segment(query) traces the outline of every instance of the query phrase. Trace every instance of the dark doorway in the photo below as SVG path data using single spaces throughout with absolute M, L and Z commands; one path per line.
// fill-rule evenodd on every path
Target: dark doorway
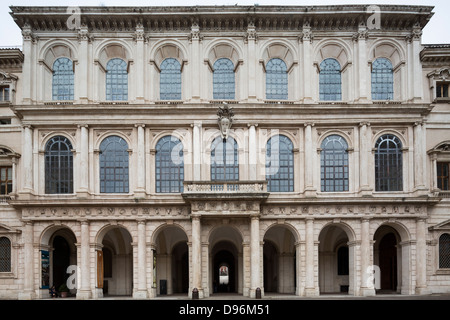
M 397 241 L 395 235 L 392 233 L 388 233 L 381 239 L 379 247 L 379 256 L 380 278 L 380 289 L 388 291 L 395 291 L 397 287 Z
M 189 273 L 188 250 L 188 246 L 186 242 L 181 242 L 175 246 L 172 252 L 172 256 L 173 270 L 172 274 L 173 280 L 173 293 L 188 293 L 189 281 Z
M 265 292 L 278 292 L 278 253 L 276 248 L 274 244 L 268 240 L 264 242 L 263 258 L 264 278 L 264 286 Z
M 65 284 L 69 275 L 67 273 L 67 269 L 70 265 L 70 248 L 68 243 L 64 237 L 60 236 L 55 236 L 53 243 L 53 284 L 57 290 L 63 284 Z
M 218 251 L 214 257 L 214 280 L 213 287 L 214 293 L 236 292 L 236 270 L 237 268 L 234 256 L 232 253 L 226 250 Z M 222 280 L 224 279 L 224 275 L 227 273 L 228 277 L 228 281 L 221 281 L 221 270 L 222 272 Z

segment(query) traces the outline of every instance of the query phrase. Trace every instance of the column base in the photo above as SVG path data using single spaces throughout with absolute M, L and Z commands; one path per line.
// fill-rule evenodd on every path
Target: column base
M 89 192 L 86 190 L 78 190 L 76 193 L 77 198 L 80 199 L 87 199 L 89 196 Z
M 305 189 L 304 194 L 307 197 L 316 197 L 317 195 L 316 189 L 310 188 L 312 189 Z
M 360 289 L 361 296 L 365 296 L 363 297 L 370 296 L 375 296 L 376 294 L 376 292 L 374 288 L 369 288 L 365 287 Z
M 148 299 L 148 295 L 147 290 L 139 290 L 133 293 L 133 298 L 136 299 Z
M 26 190 L 19 191 L 17 194 L 17 198 L 21 200 L 31 200 L 34 196 L 33 191 L 28 189 L 24 189 Z
M 421 295 L 428 295 L 432 293 L 432 292 L 429 288 L 425 287 L 416 287 L 416 294 Z
M 145 199 L 146 197 L 146 193 L 144 189 L 138 189 L 134 191 L 134 198 L 137 199 Z
M 77 291 L 76 295 L 76 299 L 79 300 L 87 300 L 91 299 L 91 291 L 89 290 L 81 290 L 81 289 Z
M 305 288 L 305 296 L 308 297 L 315 297 L 320 295 L 318 288 Z

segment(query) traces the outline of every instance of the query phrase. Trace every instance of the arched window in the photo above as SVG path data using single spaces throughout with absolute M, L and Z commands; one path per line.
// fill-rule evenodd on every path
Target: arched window
M 403 189 L 402 182 L 403 178 L 402 171 L 402 143 L 395 135 L 387 134 L 380 137 L 377 141 L 375 147 L 375 177 L 376 191 L 400 191 Z
M 73 61 L 65 57 L 61 57 L 56 59 L 53 65 L 52 90 L 52 96 L 53 100 L 74 100 L 74 82 Z
M 72 144 L 65 136 L 55 136 L 48 141 L 45 148 L 45 152 L 44 156 L 45 160 L 45 194 L 58 194 L 73 193 L 73 161 Z
M 393 69 L 392 64 L 389 59 L 383 58 L 378 58 L 373 62 L 372 67 L 371 79 L 372 93 L 372 100 L 392 100 L 394 95 L 393 86 Z
M 118 136 L 109 136 L 102 141 L 100 145 L 100 192 L 105 193 L 129 193 L 129 162 L 128 145 L 124 139 Z
M 269 99 L 285 100 L 288 99 L 288 82 L 287 67 L 285 62 L 281 59 L 277 58 L 272 58 L 274 59 L 269 60 L 266 66 L 266 98 Z
M 127 63 L 123 60 L 119 58 L 114 58 L 109 60 L 106 67 L 107 72 L 106 75 L 106 100 L 117 101 L 124 101 L 128 100 L 128 82 Z
M 235 99 L 235 81 L 234 66 L 231 60 L 227 58 L 220 58 L 214 63 L 213 68 L 213 99 Z
M 268 182 L 267 188 L 269 192 L 294 192 L 294 165 L 293 144 L 290 139 L 283 135 L 278 135 L 270 138 L 266 146 L 266 178 Z
M 0 273 L 3 272 L 11 272 L 11 244 L 10 240 L 6 237 L 0 237 Z
M 443 233 L 439 238 L 439 268 L 450 268 L 450 234 L 446 233 Z
M 171 58 L 167 58 L 161 63 L 160 70 L 160 100 L 181 100 L 181 66 L 177 59 Z
M 342 99 L 341 88 L 341 67 L 339 63 L 336 59 L 331 58 L 327 58 L 321 62 L 320 67 L 319 82 L 320 100 L 325 101 L 339 101 Z
M 176 193 L 183 192 L 184 170 L 183 149 L 183 145 L 178 138 L 171 136 L 165 136 L 159 140 L 156 146 L 156 166 L 155 170 L 156 176 L 156 192 L 161 193 Z
M 229 137 L 225 142 L 220 135 L 213 141 L 211 149 L 211 181 L 218 181 L 222 180 L 227 181 L 235 181 L 239 180 L 238 148 L 237 142 L 233 138 Z
M 338 135 L 330 135 L 324 139 L 321 145 L 321 192 L 334 192 L 347 191 L 349 190 L 348 167 L 348 145 L 345 139 Z

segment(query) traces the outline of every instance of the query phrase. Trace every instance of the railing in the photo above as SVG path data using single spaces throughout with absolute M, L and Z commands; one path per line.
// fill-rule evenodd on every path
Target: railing
M 439 197 L 446 199 L 450 199 L 450 191 L 441 191 L 443 190 L 439 191 Z
M 0 195 L 0 204 L 7 204 L 9 200 L 13 199 L 10 197 L 12 196 L 6 195 Z
M 184 193 L 249 193 L 256 193 L 267 192 L 267 181 L 197 181 L 193 182 L 189 181 L 184 183 Z

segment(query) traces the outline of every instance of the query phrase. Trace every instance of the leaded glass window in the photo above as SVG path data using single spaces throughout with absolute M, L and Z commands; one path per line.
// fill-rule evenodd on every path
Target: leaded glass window
M 52 91 L 52 100 L 74 100 L 74 81 L 73 62 L 69 58 L 61 57 L 56 59 L 53 65 Z
M 128 144 L 124 139 L 118 136 L 110 136 L 105 138 L 100 145 L 100 192 L 105 193 L 129 193 L 129 163 Z
M 321 62 L 320 67 L 319 82 L 319 86 L 320 100 L 325 101 L 339 101 L 342 99 L 341 86 L 341 67 L 339 63 L 336 59 L 331 58 L 327 58 Z
M 106 100 L 117 101 L 124 101 L 128 100 L 128 82 L 127 63 L 123 60 L 119 58 L 114 58 L 109 60 L 106 67 L 107 72 L 106 75 Z
M 439 238 L 439 268 L 450 268 L 450 234 L 446 233 L 443 233 Z
M 11 272 L 11 244 L 10 240 L 6 237 L 0 237 L 0 272 Z
M 181 66 L 177 59 L 171 58 L 167 58 L 161 63 L 160 70 L 161 70 L 160 77 L 160 100 L 181 100 Z
M 393 69 L 392 64 L 389 59 L 383 58 L 378 58 L 373 62 L 372 67 L 371 79 L 372 93 L 372 100 L 392 100 L 394 95 L 393 86 Z
M 376 191 L 402 191 L 403 187 L 402 182 L 403 178 L 402 169 L 402 143 L 395 135 L 387 134 L 380 137 L 377 141 L 375 147 L 375 177 Z
M 60 194 L 73 193 L 73 160 L 72 145 L 70 140 L 63 136 L 55 136 L 48 141 L 45 148 L 45 152 L 44 156 L 45 160 L 45 194 Z
M 266 98 L 269 99 L 285 100 L 288 99 L 288 82 L 287 67 L 285 62 L 281 59 L 277 58 L 272 58 L 274 59 L 269 60 L 266 66 Z
M 345 139 L 338 135 L 330 135 L 324 139 L 321 145 L 321 192 L 337 192 L 348 191 L 349 189 L 348 166 L 349 168 L 348 159 L 348 145 Z
M 214 63 L 213 68 L 213 99 L 235 99 L 235 81 L 234 66 L 231 60 L 227 58 L 220 58 Z
M 159 140 L 156 146 L 156 166 L 155 170 L 156 176 L 156 192 L 161 193 L 176 193 L 183 192 L 184 170 L 183 149 L 183 145 L 179 139 L 173 136 L 165 136 Z
M 229 137 L 225 142 L 220 135 L 213 141 L 211 149 L 211 181 L 218 181 L 222 180 L 227 181 L 235 181 L 239 180 L 238 148 L 237 142 L 233 138 Z
M 269 192 L 294 192 L 294 166 L 293 143 L 289 138 L 283 135 L 278 135 L 270 138 L 266 146 L 266 179 L 268 182 L 267 187 Z

